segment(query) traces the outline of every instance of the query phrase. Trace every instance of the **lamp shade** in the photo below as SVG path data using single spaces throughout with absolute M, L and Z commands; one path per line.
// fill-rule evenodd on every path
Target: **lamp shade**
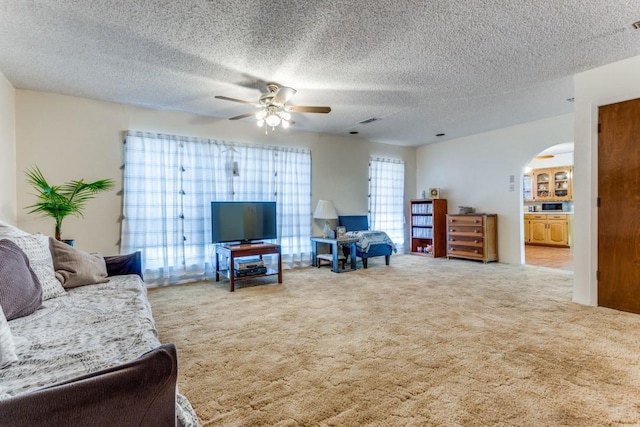
M 313 216 L 317 219 L 323 219 L 327 220 L 332 219 L 338 219 L 338 214 L 331 200 L 319 200 Z

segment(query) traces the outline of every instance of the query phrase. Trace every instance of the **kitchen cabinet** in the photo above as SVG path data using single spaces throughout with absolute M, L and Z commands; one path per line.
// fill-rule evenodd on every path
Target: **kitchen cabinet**
M 525 240 L 525 244 L 532 244 L 549 246 L 570 247 L 571 239 L 570 232 L 571 214 L 525 214 L 524 218 Z
M 434 257 L 442 257 L 446 255 L 446 225 L 447 203 L 447 199 L 418 199 L 410 201 L 411 223 L 411 227 L 410 231 L 411 239 L 411 254 Z
M 498 261 L 497 246 L 497 214 L 461 214 L 457 215 L 447 215 L 447 258 L 463 258 L 482 261 L 485 263 L 492 261 Z
M 534 196 L 534 200 L 550 200 L 550 196 L 551 174 L 549 169 L 538 169 L 533 171 L 532 175 L 534 178 L 533 182 L 535 186 Z
M 536 169 L 532 170 L 533 199 L 536 201 L 568 201 L 572 200 L 573 166 L 562 166 L 560 167 Z
M 552 175 L 553 185 L 551 190 L 552 192 L 552 198 L 555 200 L 572 200 L 572 174 L 573 167 L 563 167 L 561 168 L 556 168 L 552 171 Z

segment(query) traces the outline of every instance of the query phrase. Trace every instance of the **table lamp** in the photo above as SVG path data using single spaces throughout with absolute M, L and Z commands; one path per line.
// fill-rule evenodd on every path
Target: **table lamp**
M 319 200 L 313 216 L 316 219 L 325 219 L 325 224 L 323 230 L 323 237 L 326 238 L 329 236 L 331 230 L 329 224 L 329 220 L 338 219 L 338 214 L 331 200 Z

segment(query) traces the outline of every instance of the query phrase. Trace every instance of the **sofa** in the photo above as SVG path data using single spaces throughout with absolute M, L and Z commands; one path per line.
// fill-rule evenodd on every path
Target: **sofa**
M 163 344 L 159 341 L 141 273 L 139 254 L 109 257 L 87 253 L 43 235 L 31 235 L 0 221 L 0 426 L 60 426 L 64 425 L 123 426 L 198 426 L 199 421 L 189 401 L 177 391 L 177 356 L 174 344 Z
M 346 237 L 353 237 L 359 239 L 356 243 L 356 256 L 362 258 L 363 268 L 368 268 L 368 259 L 380 256 L 384 256 L 386 265 L 390 265 L 390 256 L 397 251 L 395 245 L 386 233 L 382 231 L 375 231 L 369 230 L 368 215 L 348 215 L 346 216 L 339 216 L 338 220 L 339 226 L 345 227 Z M 345 256 L 349 254 L 349 248 L 345 247 L 343 250 Z

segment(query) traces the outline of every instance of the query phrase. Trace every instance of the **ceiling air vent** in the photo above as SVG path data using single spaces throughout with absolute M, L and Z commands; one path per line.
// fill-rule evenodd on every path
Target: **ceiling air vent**
M 371 123 L 375 121 L 382 120 L 379 118 L 372 117 L 367 119 L 358 122 L 358 124 L 367 124 Z

